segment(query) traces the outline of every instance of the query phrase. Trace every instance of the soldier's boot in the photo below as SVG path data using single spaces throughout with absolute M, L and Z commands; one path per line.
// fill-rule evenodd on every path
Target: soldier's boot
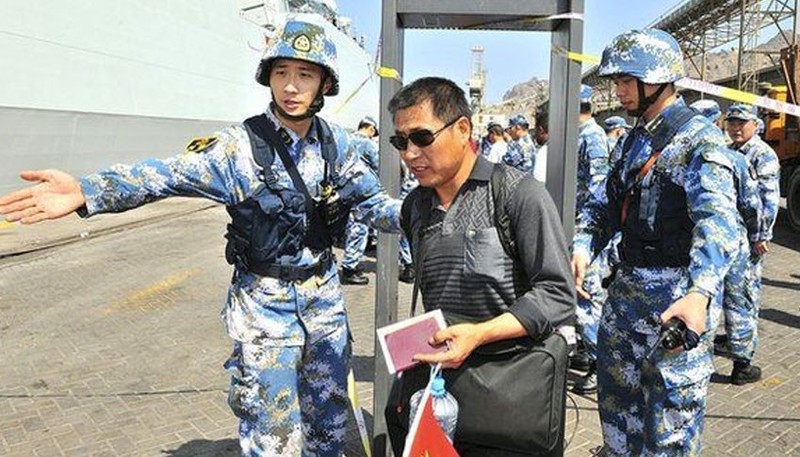
M 761 369 L 757 366 L 753 365 L 749 362 L 743 361 L 735 361 L 731 375 L 731 383 L 735 385 L 743 385 L 759 381 L 761 379 L 762 375 Z
M 586 372 L 591 369 L 592 362 L 583 348 L 582 347 L 580 342 L 578 348 L 574 355 L 569 357 L 569 368 L 574 370 Z
M 406 265 L 402 267 L 399 276 L 399 281 L 406 283 L 413 283 L 415 279 L 416 273 L 415 269 L 413 265 Z
M 586 374 L 576 382 L 572 391 L 580 395 L 586 395 L 595 393 L 598 387 L 596 369 L 596 362 L 592 361 L 590 364 L 590 368 Z
M 366 285 L 369 283 L 369 279 L 358 269 L 343 268 L 342 267 L 341 282 L 342 284 L 359 285 Z

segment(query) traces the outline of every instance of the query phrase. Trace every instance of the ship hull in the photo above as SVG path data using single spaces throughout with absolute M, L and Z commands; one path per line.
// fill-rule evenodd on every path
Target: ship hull
M 27 0 L 7 0 L 6 14 L 0 15 L 0 56 L 4 70 L 0 74 L 0 143 L 4 145 L 0 173 L 0 193 L 19 187 L 18 171 L 54 167 L 79 175 L 116 163 L 133 161 L 148 157 L 164 157 L 181 152 L 192 138 L 211 134 L 218 129 L 264 111 L 269 103 L 269 90 L 255 82 L 254 76 L 264 45 L 262 29 L 244 20 L 234 0 L 115 0 L 63 0 L 59 2 L 31 2 Z M 340 53 L 341 95 L 327 99 L 323 116 L 351 130 L 363 115 L 378 115 L 378 82 L 371 69 L 369 56 L 349 37 L 329 26 Z

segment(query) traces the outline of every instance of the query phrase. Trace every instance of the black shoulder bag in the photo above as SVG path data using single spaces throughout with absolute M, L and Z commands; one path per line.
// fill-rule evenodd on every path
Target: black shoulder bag
M 456 449 L 468 455 L 515 456 L 545 455 L 550 456 L 563 455 L 568 350 L 566 342 L 560 334 L 554 333 L 541 340 L 534 340 L 527 337 L 491 343 L 477 348 L 459 368 L 442 370 L 447 389 L 459 402 L 459 414 L 454 440 Z M 385 413 L 389 433 L 395 455 L 402 455 L 409 424 L 409 399 L 414 392 L 425 387 L 429 377 L 429 366 L 422 366 L 406 371 L 393 383 Z M 495 165 L 491 180 L 495 225 L 505 249 L 517 262 L 516 245 L 507 242 L 513 239 L 511 225 L 502 196 L 501 187 L 505 174 L 502 165 Z M 412 207 L 406 226 L 418 228 L 414 235 L 419 236 L 419 226 Z M 422 259 L 418 259 L 420 271 Z M 416 245 L 423 244 L 414 239 Z

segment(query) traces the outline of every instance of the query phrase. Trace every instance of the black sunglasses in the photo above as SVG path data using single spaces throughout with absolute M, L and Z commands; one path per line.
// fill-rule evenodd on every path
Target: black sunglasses
M 399 135 L 394 135 L 389 138 L 389 142 L 399 151 L 404 151 L 407 149 L 409 141 L 419 148 L 430 146 L 435 140 L 438 135 L 443 131 L 457 122 L 462 117 L 458 117 L 451 121 L 435 132 L 425 129 L 414 131 L 407 136 Z

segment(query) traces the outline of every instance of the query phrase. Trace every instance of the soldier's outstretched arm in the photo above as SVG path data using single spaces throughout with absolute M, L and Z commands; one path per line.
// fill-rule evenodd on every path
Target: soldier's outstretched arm
M 377 176 L 374 172 L 361 157 L 362 153 L 358 149 L 356 142 L 351 141 L 348 137 L 344 137 L 343 146 L 345 153 L 342 167 L 340 171 L 343 184 L 341 189 L 342 197 L 354 202 L 353 213 L 356 220 L 383 232 L 400 233 L 400 212 L 401 200 L 392 198 L 384 190 Z
M 85 215 L 109 212 L 120 212 L 171 196 L 201 197 L 223 204 L 235 204 L 251 196 L 258 187 L 263 185 L 257 175 L 257 169 L 251 153 L 249 141 L 245 130 L 238 125 L 221 131 L 217 136 L 207 139 L 202 147 L 164 159 L 148 159 L 132 164 L 119 164 L 80 179 L 81 188 L 86 199 Z
M 4 216 L 7 221 L 12 222 L 20 221 L 24 224 L 31 224 L 46 220 L 59 218 L 67 215 L 82 207 L 86 202 L 78 179 L 60 170 L 37 170 L 21 172 L 20 177 L 25 180 L 37 184 L 0 197 L 0 215 Z

